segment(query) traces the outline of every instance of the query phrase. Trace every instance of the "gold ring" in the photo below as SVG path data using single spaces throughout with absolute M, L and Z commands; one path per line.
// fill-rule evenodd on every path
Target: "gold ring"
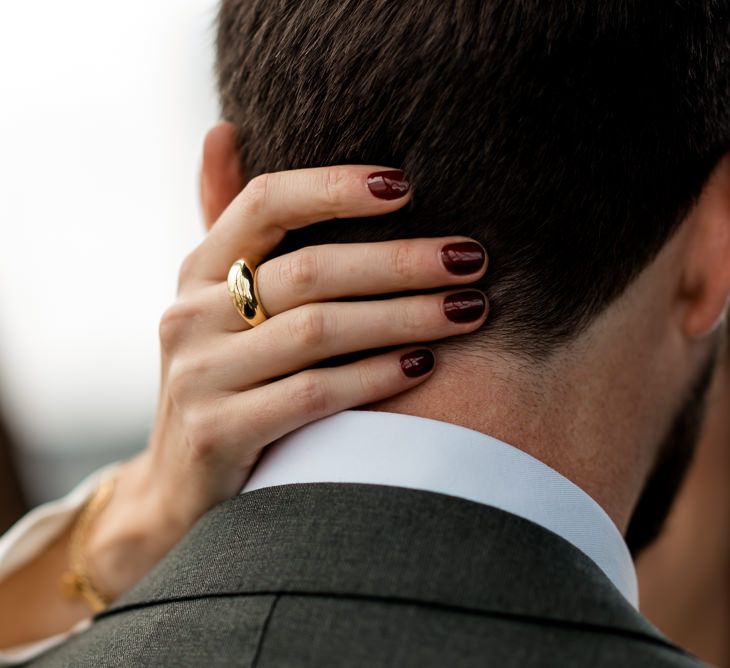
M 257 264 L 247 259 L 241 257 L 231 267 L 228 274 L 227 283 L 230 296 L 234 306 L 239 314 L 252 328 L 265 321 L 268 317 L 261 303 L 256 283 Z

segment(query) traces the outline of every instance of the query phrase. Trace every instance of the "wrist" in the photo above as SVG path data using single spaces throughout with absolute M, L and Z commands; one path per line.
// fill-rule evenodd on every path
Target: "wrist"
M 168 514 L 153 482 L 149 453 L 145 452 L 121 466 L 117 474 L 115 489 L 106 507 L 98 515 L 89 530 L 84 550 L 90 576 L 96 585 L 114 599 L 128 590 L 135 584 L 169 551 L 186 531 L 184 525 Z

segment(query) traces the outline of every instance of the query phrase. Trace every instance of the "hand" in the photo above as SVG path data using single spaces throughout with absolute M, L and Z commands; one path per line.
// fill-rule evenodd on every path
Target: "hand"
M 486 271 L 486 257 L 480 262 L 480 247 L 471 246 L 471 260 L 455 266 L 448 259 L 465 255 L 451 245 L 470 241 L 462 237 L 309 247 L 261 264 L 256 278 L 261 298 L 270 319 L 250 330 L 231 304 L 225 280 L 230 266 L 239 256 L 266 257 L 282 241 L 286 231 L 329 219 L 382 215 L 405 205 L 410 195 L 393 200 L 377 199 L 367 187 L 368 176 L 383 168 L 348 166 L 275 173 L 255 178 L 227 208 L 202 244 L 185 259 L 180 275 L 178 300 L 164 313 L 160 325 L 162 357 L 161 396 L 154 430 L 147 451 L 122 468 L 113 498 L 89 541 L 89 559 L 101 584 L 114 596 L 127 589 L 173 546 L 205 511 L 240 491 L 265 446 L 301 426 L 341 410 L 382 400 L 418 385 L 430 376 L 429 352 L 413 345 L 338 367 L 311 369 L 317 362 L 346 353 L 431 341 L 474 331 L 484 323 L 486 312 L 472 322 L 454 322 L 447 317 L 450 300 L 459 285 L 479 279 Z M 349 297 L 438 288 L 452 287 L 436 294 L 353 302 L 333 301 Z

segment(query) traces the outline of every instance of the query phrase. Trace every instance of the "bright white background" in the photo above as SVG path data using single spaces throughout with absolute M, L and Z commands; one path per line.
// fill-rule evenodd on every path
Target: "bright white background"
M 127 0 L 115 3 L 92 0 L 39 0 L 2 4 L 0 18 L 0 401 L 22 450 L 21 465 L 34 502 L 61 493 L 95 465 L 143 446 L 152 419 L 158 386 L 157 329 L 160 314 L 174 297 L 177 268 L 182 258 L 202 237 L 197 186 L 200 149 L 205 130 L 218 118 L 212 71 L 216 0 Z

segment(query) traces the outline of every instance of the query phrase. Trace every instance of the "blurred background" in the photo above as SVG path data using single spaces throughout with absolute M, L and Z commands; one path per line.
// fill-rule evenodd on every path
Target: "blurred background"
M 6 434 L 0 434 L 0 489 L 9 494 L 17 483 L 8 475 L 7 457 L 14 456 L 27 506 L 57 497 L 103 463 L 128 455 L 145 445 L 158 391 L 157 325 L 162 311 L 173 299 L 180 260 L 203 237 L 198 204 L 197 173 L 203 136 L 218 115 L 212 76 L 215 0 L 129 0 L 120 4 L 91 0 L 37 0 L 31 3 L 3 3 L 0 13 L 0 267 L 0 408 L 8 425 Z

